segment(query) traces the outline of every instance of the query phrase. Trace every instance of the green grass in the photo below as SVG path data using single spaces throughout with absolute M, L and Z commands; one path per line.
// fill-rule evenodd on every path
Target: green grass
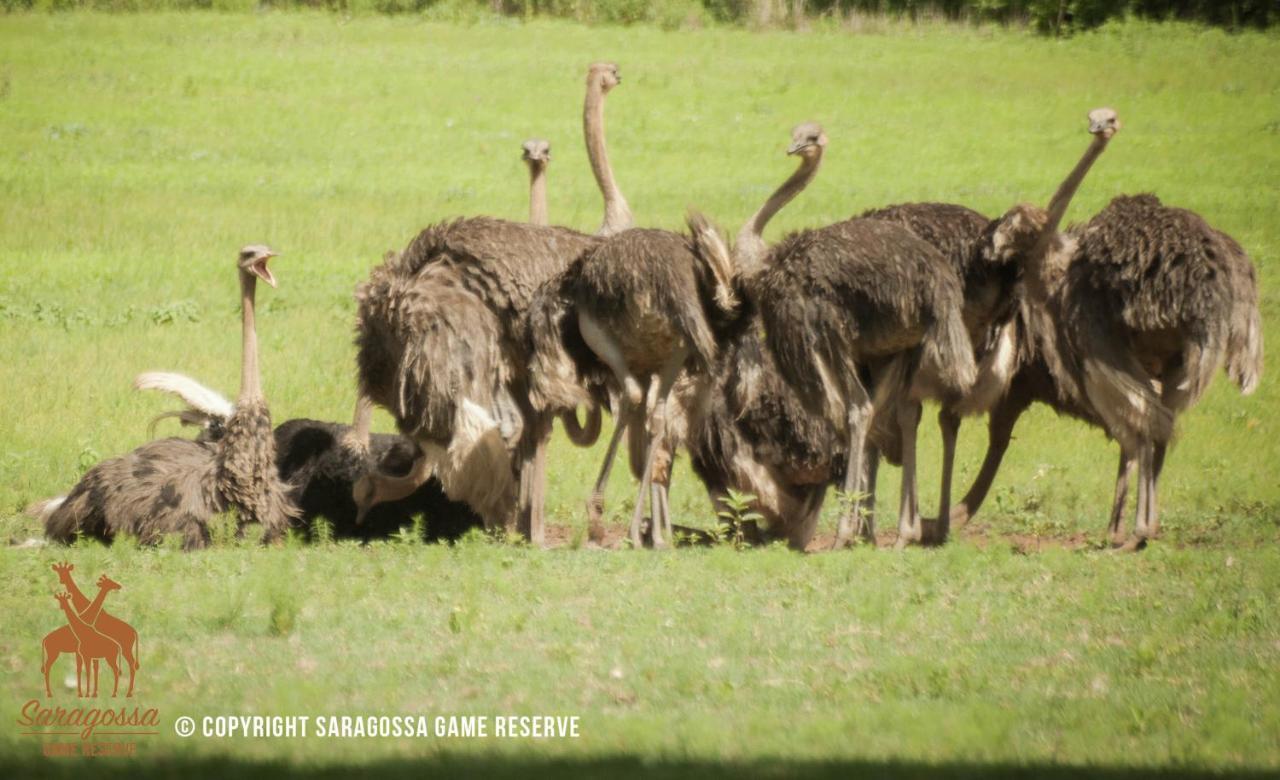
M 179 369 L 231 394 L 239 378 L 234 250 L 253 241 L 279 248 L 280 289 L 260 292 L 263 370 L 274 417 L 349 418 L 353 396 L 352 289 L 386 249 L 402 247 L 424 224 L 456 214 L 526 215 L 519 141 L 537 135 L 553 141 L 552 219 L 589 231 L 601 215 L 579 136 L 582 82 L 588 61 L 619 60 L 625 80 L 607 107 L 613 165 L 641 224 L 677 228 L 691 203 L 734 229 L 792 167 L 783 153 L 793 123 L 821 120 L 832 141 L 819 179 L 770 226 L 769 238 L 889 203 L 925 199 L 961 202 L 994 215 L 1020 200 L 1044 201 L 1086 145 L 1083 114 L 1097 104 L 1117 107 L 1125 126 L 1074 201 L 1071 217 L 1083 220 L 1117 193 L 1152 190 L 1237 237 L 1259 265 L 1267 340 L 1279 345 L 1280 41 L 1274 36 L 1131 24 L 1057 43 L 1018 33 L 939 27 L 880 36 L 588 28 L 560 24 L 444 26 L 415 19 L 258 14 L 0 16 L 0 393 L 0 534 L 17 541 L 38 532 L 19 508 L 71 485 L 88 464 L 138 445 L 163 401 L 130 392 L 131 376 L 149 368 Z M 1270 373 L 1249 399 L 1221 380 L 1183 422 L 1160 488 L 1167 540 L 1138 558 L 1062 549 L 1061 543 L 1101 536 L 1117 454 L 1102 434 L 1038 409 L 1024 419 L 979 525 L 945 551 L 811 556 L 719 550 L 647 555 L 470 544 L 454 550 L 407 545 L 266 549 L 223 547 L 197 555 L 127 549 L 2 550 L 0 723 L 39 691 L 38 638 L 56 626 L 49 563 L 66 555 L 86 583 L 104 570 L 126 586 L 112 608 L 138 626 L 144 643 L 139 702 L 162 709 L 162 736 L 138 748 L 158 774 L 268 771 L 284 760 L 299 770 L 366 766 L 408 774 L 420 758 L 451 771 L 514 773 L 530 759 L 547 772 L 633 773 L 647 766 L 697 774 L 724 760 L 736 774 L 796 760 L 812 772 L 920 775 L 936 765 L 977 776 L 1024 767 L 1274 769 L 1280 766 L 1280 596 L 1277 383 Z M 213 741 L 172 736 L 177 714 L 404 713 L 580 713 L 580 741 Z M 551 455 L 550 516 L 576 534 L 598 455 L 557 441 Z M 679 522 L 708 526 L 714 518 L 701 487 L 682 466 L 671 496 Z M 34 775 L 81 765 L 37 762 L 34 742 L 0 729 L 0 759 Z M 981 458 L 985 426 L 973 421 L 962 432 L 958 485 L 966 485 Z M 924 506 L 936 503 L 937 433 L 923 426 Z M 634 490 L 620 468 L 607 499 L 620 518 Z M 895 506 L 897 471 L 882 469 L 881 502 Z M 1028 557 L 1010 552 L 1011 540 L 1044 550 Z M 132 772 L 134 761 L 96 764 Z

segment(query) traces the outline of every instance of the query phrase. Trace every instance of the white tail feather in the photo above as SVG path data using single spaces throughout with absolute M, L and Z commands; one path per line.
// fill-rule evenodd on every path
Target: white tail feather
M 213 417 L 228 419 L 234 412 L 234 405 L 217 392 L 184 375 L 170 372 L 145 372 L 135 377 L 134 388 L 138 390 L 157 390 L 178 396 L 192 409 Z
M 686 221 L 699 252 L 714 280 L 714 296 L 717 306 L 725 311 L 731 311 L 737 308 L 738 302 L 734 287 L 736 269 L 731 255 L 719 233 L 704 215 L 691 209 L 687 214 Z
M 38 519 L 43 523 L 48 517 L 66 501 L 66 496 L 55 497 L 35 502 L 31 504 L 24 510 L 27 515 L 33 518 Z

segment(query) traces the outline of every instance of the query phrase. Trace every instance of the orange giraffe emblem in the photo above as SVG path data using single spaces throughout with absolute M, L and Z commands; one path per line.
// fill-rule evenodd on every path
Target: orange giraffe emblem
M 70 653 L 75 656 L 78 697 L 98 696 L 98 662 L 105 659 L 115 675 L 113 696 L 117 695 L 121 670 L 119 661 L 122 657 L 129 670 L 129 679 L 126 697 L 132 697 L 138 661 L 138 634 L 129 624 L 104 611 L 102 607 L 108 593 L 121 589 L 121 585 L 102 574 L 97 581 L 98 592 L 92 602 L 80 591 L 71 576 L 72 564 L 64 563 L 52 565 L 65 592 L 55 595 L 68 623 L 49 633 L 42 641 L 42 670 L 47 696 L 52 696 L 49 677 L 52 666 L 61 654 Z

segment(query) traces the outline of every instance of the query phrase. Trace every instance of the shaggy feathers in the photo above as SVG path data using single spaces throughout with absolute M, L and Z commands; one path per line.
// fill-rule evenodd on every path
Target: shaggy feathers
M 935 249 L 900 226 L 877 220 L 852 220 L 788 236 L 772 250 L 768 266 L 751 282 L 758 298 L 769 344 L 780 369 L 810 409 L 838 417 L 844 415 L 844 404 L 822 396 L 833 389 L 844 400 L 854 396 L 850 381 L 865 363 L 922 346 L 924 365 L 932 369 L 949 390 L 960 393 L 973 382 L 975 370 L 972 353 L 960 314 L 963 294 L 955 275 L 944 271 Z

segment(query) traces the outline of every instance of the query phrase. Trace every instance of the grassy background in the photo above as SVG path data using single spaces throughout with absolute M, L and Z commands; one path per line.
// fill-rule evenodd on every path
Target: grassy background
M 612 161 L 640 224 L 676 228 L 690 203 L 734 229 L 792 168 L 783 151 L 793 123 L 816 118 L 832 138 L 823 171 L 808 192 L 774 220 L 769 238 L 889 203 L 925 199 L 962 202 L 994 216 L 1019 200 L 1045 201 L 1085 147 L 1084 112 L 1103 103 L 1117 107 L 1125 126 L 1076 199 L 1070 217 L 1085 219 L 1116 193 L 1152 190 L 1242 241 L 1259 266 L 1267 338 L 1275 344 L 1280 249 L 1280 42 L 1273 36 L 1130 24 L 1056 43 L 1020 33 L 942 27 L 877 36 L 594 28 L 548 23 L 444 26 L 409 17 L 344 19 L 322 14 L 0 16 L 0 393 L 0 533 L 16 541 L 38 532 L 17 510 L 72 484 L 87 464 L 138 445 L 162 401 L 130 392 L 131 376 L 149 368 L 179 369 L 233 394 L 239 362 L 235 250 L 262 241 L 286 253 L 275 266 L 282 288 L 260 292 L 264 382 L 275 416 L 348 420 L 352 403 L 351 290 L 381 256 L 436 219 L 475 212 L 522 219 L 528 206 L 518 143 L 534 134 L 553 141 L 552 219 L 590 231 L 601 213 L 580 140 L 581 85 L 588 61 L 616 59 L 625 78 L 607 105 Z M 1056 549 L 1058 542 L 1101 537 L 1117 453 L 1102 434 L 1038 410 L 1024 418 L 985 512 L 956 546 L 927 554 L 800 557 L 775 551 L 620 555 L 568 550 L 546 553 L 476 543 L 460 551 L 412 548 L 225 549 L 194 556 L 138 550 L 0 551 L 8 579 L 0 653 L 13 706 L 38 691 L 37 639 L 52 626 L 49 562 L 68 554 L 86 578 L 104 569 L 126 585 L 119 614 L 143 616 L 144 697 L 165 712 L 581 711 L 587 737 L 577 743 L 202 743 L 165 737 L 152 756 L 200 762 L 222 755 L 331 764 L 429 756 L 444 762 L 559 757 L 571 768 L 607 770 L 592 761 L 656 755 L 692 771 L 712 760 L 827 759 L 908 773 L 917 761 L 984 770 L 1012 763 L 1238 767 L 1280 765 L 1276 553 L 1280 524 L 1275 372 L 1246 400 L 1223 379 L 1184 420 L 1161 485 L 1167 543 L 1136 560 Z M 550 517 L 576 535 L 599 453 L 556 442 L 551 455 Z M 671 496 L 679 522 L 710 524 L 706 494 L 682 466 Z M 962 431 L 958 484 L 965 487 L 981 458 L 986 426 L 975 420 Z M 937 433 L 924 425 L 922 500 L 936 505 Z M 620 469 L 608 496 L 616 520 L 627 510 L 633 487 Z M 1027 558 L 1008 553 L 1007 538 L 1042 540 L 1051 551 Z M 284 638 L 266 629 L 278 601 L 298 619 Z M 0 750 L 26 762 L 34 746 L 7 734 Z M 896 506 L 897 471 L 882 469 L 881 500 Z

